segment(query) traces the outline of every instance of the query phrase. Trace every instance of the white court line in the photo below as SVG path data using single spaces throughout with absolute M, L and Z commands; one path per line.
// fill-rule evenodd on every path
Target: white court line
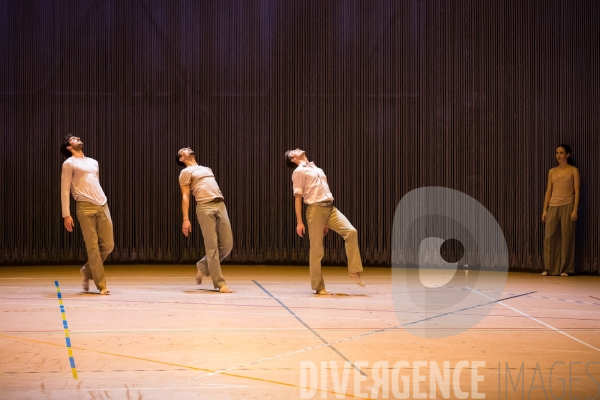
M 530 296 L 528 297 L 546 300 L 553 300 L 557 301 L 566 302 L 577 304 L 592 305 L 600 305 L 600 303 L 596 302 L 588 302 L 576 300 L 563 299 L 557 298 L 548 297 L 534 296 Z M 580 295 L 580 297 L 588 297 L 590 296 L 584 295 Z
M 189 279 L 193 278 L 193 275 L 175 276 L 145 276 L 139 275 L 141 276 L 124 276 L 122 277 L 114 276 L 110 279 Z M 307 282 L 287 282 L 291 277 L 287 275 L 280 276 L 274 275 L 268 275 L 270 276 L 261 277 L 261 279 L 286 279 L 286 281 L 281 283 L 288 285 L 296 285 L 301 284 L 303 285 L 309 283 L 309 277 L 305 275 L 291 278 L 305 279 Z M 0 277 L 0 280 L 47 280 L 50 278 L 42 277 L 32 277 L 24 276 L 22 277 Z M 256 276 L 232 276 L 227 278 L 243 281 L 247 279 L 251 280 L 256 278 Z M 368 275 L 367 278 L 388 278 L 392 275 Z M 325 274 L 325 277 L 331 278 L 345 278 L 345 276 L 339 275 L 331 275 Z M 73 280 L 81 281 L 81 278 L 75 278 L 67 277 L 62 279 L 66 281 Z M 386 284 L 384 283 L 372 283 L 375 284 Z
M 249 312 L 246 310 L 234 310 L 230 311 L 224 310 L 194 309 L 167 307 L 163 308 L 133 307 L 125 307 L 117 309 L 113 306 L 86 306 L 83 305 L 79 306 L 72 306 L 71 310 L 96 311 L 100 312 L 105 311 L 118 311 L 122 312 L 143 311 L 156 313 L 160 311 L 165 312 L 171 312 L 173 311 L 185 313 L 195 313 L 193 314 L 206 313 L 231 314 L 236 315 L 240 314 L 247 315 L 268 316 L 273 318 L 273 312 Z M 346 320 L 351 321 L 371 321 L 386 322 L 385 316 L 377 318 L 345 317 L 323 315 L 303 314 L 302 317 L 309 318 L 331 320 L 333 319 L 342 321 Z M 280 317 L 287 317 L 287 312 L 276 315 Z M 348 311 L 343 309 L 334 309 L 335 312 Z M 49 306 L 47 309 L 38 311 L 41 312 L 52 310 Z M 390 313 L 390 317 L 392 311 L 382 310 L 377 310 L 383 312 Z M 369 310 L 363 310 L 360 312 L 373 312 Z M 391 318 L 390 321 L 398 321 L 394 318 Z M 355 313 L 357 310 L 350 310 Z M 195 304 L 190 304 L 190 306 L 195 306 Z M 7 305 L 12 303 L 3 303 Z M 19 312 L 17 311 L 8 311 L 11 312 Z M 256 307 L 262 307 L 257 305 Z M 151 305 L 156 306 L 156 304 Z
M 119 390 L 131 391 L 140 390 L 171 390 L 194 389 L 235 389 L 250 388 L 250 386 L 239 385 L 231 384 L 203 384 L 205 385 L 198 386 L 166 387 L 130 387 L 98 388 L 80 388 L 75 390 L 87 391 L 112 390 L 110 391 Z M 270 386 L 262 386 L 265 387 L 272 387 Z M 252 388 L 257 388 L 253 386 Z
M 599 352 L 600 352 L 600 348 L 595 347 L 587 343 L 564 332 L 559 329 L 552 326 L 523 312 L 505 304 L 502 302 L 497 302 L 505 307 L 514 311 L 515 312 L 524 316 L 561 334 L 581 344 Z M 476 290 L 472 291 L 476 293 L 491 300 L 496 300 Z
M 545 349 L 541 349 L 529 348 L 524 349 L 526 350 L 530 350 L 544 352 L 548 351 L 553 352 L 560 352 L 579 353 L 589 353 L 589 351 L 577 350 L 563 350 Z
M 248 299 L 265 300 L 270 299 L 266 296 L 246 295 L 238 297 L 231 296 L 227 294 L 214 294 L 215 297 L 208 297 L 214 295 L 190 294 L 188 296 L 208 296 L 194 298 L 184 297 L 166 302 L 155 298 L 137 299 L 130 296 L 134 290 L 127 290 L 128 298 L 124 301 L 119 301 L 119 295 L 126 292 L 116 292 L 113 288 L 111 291 L 111 298 L 105 298 L 93 297 L 95 293 L 71 292 L 67 292 L 63 294 L 63 299 L 69 299 L 69 301 L 82 301 L 90 303 L 95 301 L 102 302 L 101 304 L 118 302 L 123 304 L 140 303 L 151 303 L 155 305 L 165 304 L 165 305 L 181 303 L 181 304 L 198 305 L 198 303 L 208 303 L 212 301 L 222 302 L 224 300 L 238 300 L 242 302 Z M 312 301 L 321 303 L 324 301 L 332 301 L 329 305 L 335 305 L 334 301 L 342 301 L 346 303 L 394 304 L 391 298 L 391 293 L 369 293 L 365 296 L 353 294 L 338 293 L 328 297 L 319 297 L 312 293 L 306 295 L 284 296 L 278 297 L 281 299 L 303 301 Z M 176 291 L 141 291 L 134 293 L 149 294 L 154 294 L 179 293 Z M 20 303 L 12 303 L 2 302 L 2 305 L 7 304 L 15 304 L 24 305 L 23 299 L 18 299 L 7 297 L 2 299 L 18 301 Z M 376 300 L 371 296 L 383 296 L 390 295 L 388 299 Z M 31 297 L 26 300 L 35 300 L 48 301 L 38 297 Z M 76 293 L 81 293 L 81 297 L 76 297 Z M 194 301 L 191 303 L 185 303 L 185 301 Z M 183 297 L 187 294 L 180 293 Z M 30 303 L 36 305 L 40 303 Z M 242 294 L 238 292 L 234 294 Z M 257 304 L 258 307 L 262 306 Z

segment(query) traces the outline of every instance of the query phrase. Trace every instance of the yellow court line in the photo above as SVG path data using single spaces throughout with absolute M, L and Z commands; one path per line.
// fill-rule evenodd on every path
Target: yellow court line
M 144 361 L 166 365 L 185 368 L 187 369 L 208 372 L 217 372 L 217 370 L 212 370 L 208 369 L 161 361 L 126 355 L 101 351 L 91 350 L 84 348 L 72 347 L 73 349 L 88 352 L 108 355 Z M 229 373 L 221 372 L 220 375 L 224 375 L 239 378 L 262 382 L 269 383 L 291 387 L 296 387 L 300 389 L 315 389 L 308 387 L 303 387 L 293 384 L 271 380 L 240 375 Z M 2 337 L 19 340 L 60 347 L 64 347 L 64 345 L 18 337 L 7 335 L 0 333 L 0 337 Z M 323 392 L 336 395 L 339 393 L 332 391 L 324 391 L 317 389 L 316 390 L 321 393 Z M 357 398 L 349 394 L 344 394 L 348 398 Z

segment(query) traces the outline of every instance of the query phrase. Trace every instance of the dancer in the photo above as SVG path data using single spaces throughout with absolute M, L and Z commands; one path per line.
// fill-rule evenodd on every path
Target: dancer
M 97 161 L 83 154 L 83 143 L 80 138 L 69 134 L 64 137 L 61 144 L 60 150 L 66 159 L 62 165 L 61 186 L 61 199 L 63 222 L 67 231 L 72 232 L 74 227 L 74 222 L 70 212 L 70 192 L 76 201 L 76 213 L 85 243 L 88 257 L 88 262 L 79 270 L 83 280 L 81 285 L 85 291 L 89 291 L 89 279 L 93 280 L 101 295 L 107 295 L 111 292 L 106 285 L 106 277 L 103 263 L 114 247 L 113 234 L 113 226 L 106 197 L 99 183 L 99 165 Z
M 215 289 L 218 289 L 220 293 L 230 293 L 222 273 L 220 262 L 232 252 L 233 240 L 230 223 L 222 194 L 211 169 L 197 164 L 194 151 L 188 147 L 180 149 L 177 154 L 177 163 L 184 168 L 180 173 L 179 182 L 182 194 L 182 209 L 183 217 L 182 232 L 187 237 L 192 230 L 189 216 L 190 190 L 196 201 L 196 214 L 203 235 L 206 254 L 196 265 L 198 270 L 196 277 L 197 284 L 202 284 L 202 277 L 211 277 Z
M 565 277 L 575 272 L 575 245 L 576 221 L 578 217 L 578 209 L 580 193 L 580 177 L 578 169 L 573 166 L 570 147 L 564 143 L 556 148 L 555 156 L 559 165 L 549 170 L 547 188 L 544 201 L 542 219 L 545 223 L 544 254 L 544 270 L 541 275 L 559 275 Z
M 333 204 L 334 199 L 329 189 L 326 176 L 323 171 L 312 162 L 308 162 L 305 151 L 298 149 L 286 151 L 285 155 L 286 165 L 294 171 L 292 175 L 293 191 L 295 198 L 295 210 L 297 221 L 296 233 L 302 238 L 305 231 L 302 216 L 302 198 L 307 205 L 306 214 L 310 244 L 310 267 L 311 287 L 320 295 L 330 294 L 325 288 L 325 284 L 321 272 L 321 261 L 324 255 L 323 236 L 327 235 L 329 227 L 344 238 L 348 264 L 348 275 L 355 280 L 357 284 L 364 287 L 360 272 L 363 271 L 358 245 L 357 231 L 347 219 Z

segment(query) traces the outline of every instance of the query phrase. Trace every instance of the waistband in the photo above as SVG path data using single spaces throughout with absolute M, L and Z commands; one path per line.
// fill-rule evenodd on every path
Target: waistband
M 196 203 L 199 205 L 207 205 L 211 203 L 219 203 L 224 202 L 224 199 L 222 198 L 216 198 L 209 200 L 201 202 L 202 203 Z
M 333 206 L 333 201 L 321 201 L 323 202 L 318 202 L 310 204 L 308 205 L 312 206 L 316 206 L 327 207 Z
M 101 208 L 108 204 L 108 202 L 106 202 L 100 205 L 87 201 L 79 200 L 81 201 L 76 201 L 76 206 L 89 207 L 99 207 Z
M 574 205 L 574 201 L 572 200 L 565 204 L 550 205 L 550 203 L 548 207 L 548 208 L 552 207 L 557 208 L 561 207 L 570 206 Z

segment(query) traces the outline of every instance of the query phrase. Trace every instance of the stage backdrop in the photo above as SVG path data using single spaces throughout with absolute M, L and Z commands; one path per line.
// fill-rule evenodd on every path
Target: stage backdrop
M 203 253 L 201 232 L 195 221 L 192 236 L 186 240 L 181 232 L 181 200 L 175 156 L 179 147 L 192 146 L 200 164 L 211 167 L 225 196 L 235 239 L 231 262 L 301 264 L 308 260 L 308 240 L 296 236 L 290 171 L 284 165 L 284 151 L 299 147 L 326 172 L 337 206 L 357 228 L 364 264 L 390 265 L 392 221 L 397 204 L 406 193 L 422 186 L 442 186 L 462 191 L 481 202 L 497 220 L 506 237 L 511 267 L 540 270 L 544 227 L 540 219 L 548 169 L 554 166 L 555 145 L 568 142 L 582 177 L 582 195 L 578 226 L 578 271 L 598 273 L 600 266 L 599 222 L 600 42 L 600 2 L 596 0 L 476 0 L 389 0 L 385 1 L 333 0 L 187 0 L 8 0 L 0 2 L 0 125 L 1 129 L 0 264 L 84 263 L 85 249 L 79 229 L 69 234 L 63 227 L 60 206 L 61 138 L 68 132 L 83 138 L 86 154 L 100 162 L 100 181 L 108 197 L 113 220 L 116 246 L 110 262 L 194 263 Z M 344 261 L 343 241 L 335 234 L 326 237 L 326 263 L 339 264 Z

